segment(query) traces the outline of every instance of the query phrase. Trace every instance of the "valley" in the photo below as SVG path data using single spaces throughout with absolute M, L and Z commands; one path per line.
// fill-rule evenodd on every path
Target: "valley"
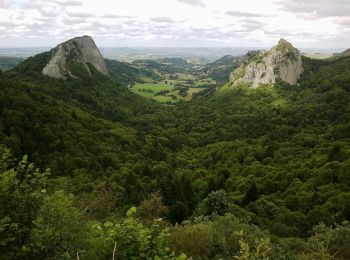
M 242 56 L 224 55 L 219 59 L 202 63 L 181 57 L 156 57 L 124 61 L 104 58 L 91 36 L 71 38 L 50 50 L 13 63 L 7 62 L 9 67 L 0 73 L 0 200 L 0 254 L 3 259 L 74 259 L 77 255 L 83 259 L 110 259 L 114 254 L 120 259 L 328 259 L 349 259 L 350 147 L 350 86 L 350 57 L 347 50 L 330 58 L 318 59 L 307 57 L 288 41 L 282 39 L 267 51 L 250 51 Z

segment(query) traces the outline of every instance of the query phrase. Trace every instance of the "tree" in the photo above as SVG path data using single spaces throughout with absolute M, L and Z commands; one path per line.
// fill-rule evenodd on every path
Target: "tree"
M 164 205 L 163 200 L 159 193 L 151 193 L 148 197 L 148 198 L 141 202 L 140 206 L 138 208 L 137 215 L 144 223 L 148 225 L 152 223 L 154 219 L 159 219 L 157 218 L 163 217 L 168 213 L 168 209 L 169 208 Z
M 328 161 L 338 161 L 342 162 L 346 157 L 342 150 L 342 148 L 340 144 L 335 144 L 337 145 L 334 145 L 329 153 L 328 157 Z
M 224 215 L 229 209 L 229 203 L 226 192 L 223 190 L 217 190 L 219 191 L 214 191 L 209 194 L 204 200 L 199 203 L 195 211 L 195 215 L 199 216 Z
M 27 156 L 23 157 L 16 167 L 12 167 L 13 162 L 9 150 L 2 147 L 0 150 L 0 223 L 0 255 L 12 257 L 21 257 L 27 254 L 26 250 L 28 243 L 30 231 L 33 226 L 33 222 L 40 207 L 42 202 L 46 195 L 47 178 L 50 173 L 46 171 L 42 173 L 39 169 L 35 168 L 32 163 L 28 163 Z
M 146 227 L 135 218 L 137 211 L 136 207 L 131 207 L 128 211 L 124 220 L 120 223 L 107 222 L 102 225 L 98 223 L 94 223 L 91 227 L 90 234 L 87 241 L 87 250 L 83 253 L 83 257 L 90 259 L 106 259 L 110 258 L 117 259 L 162 259 L 185 260 L 186 256 L 182 254 L 177 256 L 168 248 L 169 244 L 169 231 L 166 227 L 164 230 L 161 226 L 162 219 L 156 219 L 150 227 Z
M 170 207 L 169 212 L 169 216 L 170 220 L 174 223 L 182 223 L 182 222 L 185 218 L 189 216 L 189 209 L 187 205 L 184 202 L 180 201 L 176 201 L 174 205 Z
M 34 259 L 40 258 L 43 259 L 70 258 L 74 258 L 77 252 L 84 248 L 84 235 L 86 231 L 86 225 L 87 221 L 83 218 L 82 214 L 74 207 L 75 199 L 72 194 L 67 194 L 62 191 L 58 191 L 45 199 L 41 207 L 35 220 L 33 221 L 34 225 L 30 235 L 31 254 Z
M 242 201 L 243 206 L 244 205 L 248 205 L 251 202 L 256 201 L 259 197 L 259 192 L 257 187 L 255 183 L 256 182 L 252 182 L 249 187 Z

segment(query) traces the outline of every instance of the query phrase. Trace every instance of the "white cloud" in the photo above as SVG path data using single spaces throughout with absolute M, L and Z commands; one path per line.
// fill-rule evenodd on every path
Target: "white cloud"
M 174 0 L 176 1 L 187 4 L 191 5 L 196 6 L 204 7 L 205 5 L 203 1 L 201 0 Z
M 227 11 L 226 14 L 234 17 L 268 17 L 268 15 L 255 13 L 246 12 L 236 11 Z
M 113 0 L 10 0 L 0 0 L 0 47 L 32 45 L 52 46 L 66 39 L 83 34 L 91 34 L 100 46 L 241 46 L 269 47 L 276 43 L 280 37 L 286 37 L 298 47 L 348 47 L 348 40 L 350 36 L 349 28 L 350 0 L 344 0 L 234 0 Z
M 315 19 L 319 18 L 330 17 L 340 17 L 338 16 L 346 17 L 350 16 L 350 0 L 278 0 L 277 4 L 278 3 L 287 11 L 296 13 L 303 14 L 305 18 Z
M 154 22 L 165 23 L 173 23 L 176 22 L 172 19 L 168 17 L 152 17 L 150 20 Z

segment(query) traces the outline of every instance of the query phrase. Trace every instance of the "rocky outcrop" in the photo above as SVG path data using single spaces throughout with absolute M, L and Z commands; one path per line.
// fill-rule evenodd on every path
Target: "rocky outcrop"
M 255 52 L 248 57 L 239 68 L 233 71 L 230 77 L 230 81 L 235 85 L 246 84 L 252 87 L 257 87 L 262 84 L 275 84 L 279 79 L 292 85 L 296 84 L 303 71 L 302 60 L 301 53 L 291 44 L 282 38 L 278 44 L 269 51 L 261 52 Z
M 92 66 L 104 75 L 108 75 L 108 72 L 106 64 L 100 52 L 92 38 L 88 36 L 84 36 L 75 38 L 63 43 L 59 44 L 56 48 L 52 50 L 52 56 L 49 62 L 44 68 L 42 72 L 45 75 L 55 78 L 59 78 L 66 79 L 67 77 L 78 78 L 79 76 L 75 75 L 76 73 L 73 69 L 77 64 L 90 75 L 92 74 L 91 67 Z

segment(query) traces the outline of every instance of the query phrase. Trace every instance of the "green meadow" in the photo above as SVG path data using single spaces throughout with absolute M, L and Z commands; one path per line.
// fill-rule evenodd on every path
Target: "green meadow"
M 173 86 L 167 84 L 161 83 L 157 84 L 151 83 L 138 83 L 133 86 L 132 91 L 133 92 L 144 97 L 151 98 L 159 102 L 164 103 L 175 103 L 183 100 L 187 101 L 191 100 L 194 93 L 198 93 L 206 88 L 189 88 L 187 92 L 187 96 L 182 97 L 184 96 L 179 95 L 179 90 L 177 89 Z M 166 93 L 159 93 L 163 91 L 166 91 Z
M 152 97 L 156 96 L 158 92 L 165 90 L 169 91 L 173 91 L 174 89 L 174 87 L 170 85 L 162 84 L 141 83 L 140 83 L 133 85 L 132 91 L 135 93 L 145 97 Z

